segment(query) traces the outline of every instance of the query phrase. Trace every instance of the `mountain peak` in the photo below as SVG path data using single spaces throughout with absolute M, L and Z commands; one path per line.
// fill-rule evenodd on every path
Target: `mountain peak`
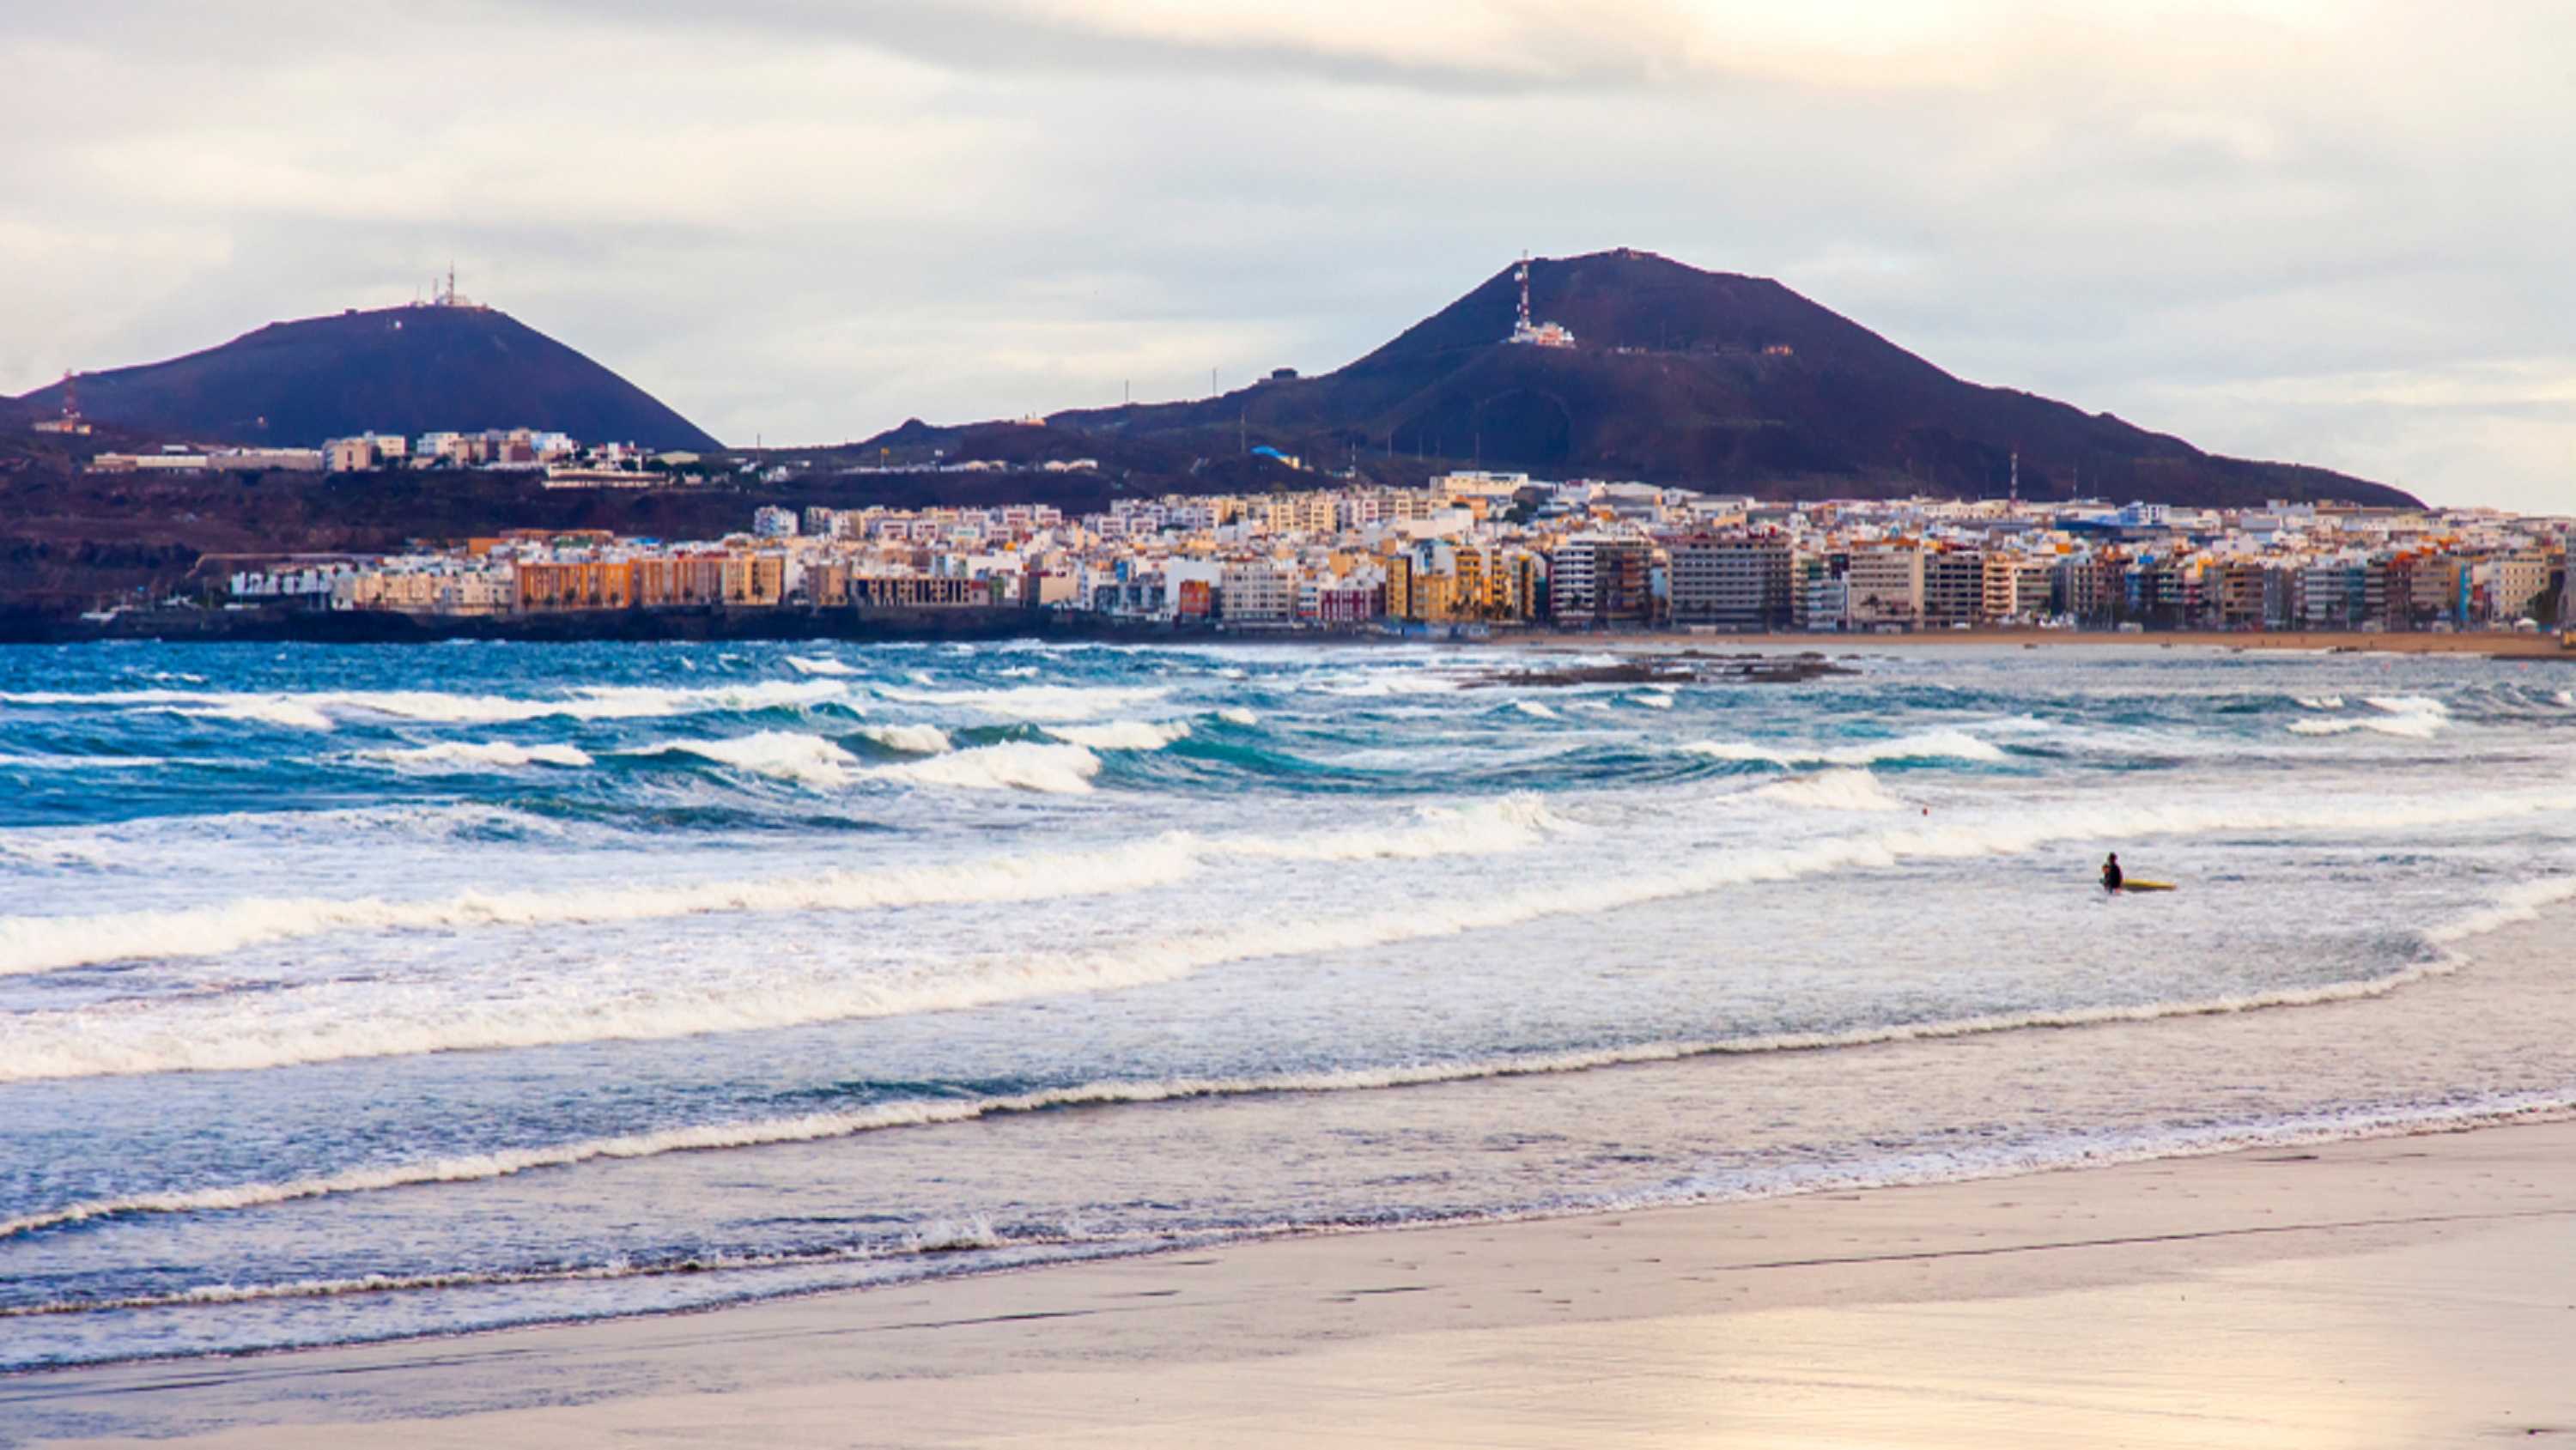
M 523 427 L 560 431 L 588 441 L 629 441 L 656 448 L 717 449 L 717 440 L 616 373 L 494 308 L 443 303 L 341 313 L 269 324 L 215 348 L 152 364 L 81 375 L 75 382 L 82 414 L 99 421 L 209 441 L 310 447 L 332 438 L 370 431 L 413 433 Z M 46 411 L 60 408 L 63 383 L 20 400 Z
M 2002 496 L 2015 485 L 2032 501 L 2099 494 L 2181 504 L 2258 504 L 2269 498 L 2411 505 L 2410 495 L 2324 470 L 2211 456 L 2183 441 L 2026 392 L 1973 385 L 1770 278 L 1698 269 L 1647 251 L 1625 249 L 1514 263 L 1347 367 L 1321 376 L 1283 379 L 1205 402 L 1060 414 L 1062 425 L 1112 430 L 1121 438 L 1229 455 L 1256 443 L 1308 458 L 1408 457 L 1427 467 L 1497 467 L 1793 497 Z M 1570 346 L 1517 345 L 1526 267 L 1528 323 L 1571 332 Z

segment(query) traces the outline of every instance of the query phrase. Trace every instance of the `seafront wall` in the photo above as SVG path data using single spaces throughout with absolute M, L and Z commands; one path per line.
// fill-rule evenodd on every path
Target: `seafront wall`
M 461 639 L 534 641 L 857 640 L 985 640 L 1025 637 L 1084 637 L 1085 631 L 1056 612 L 1020 607 L 959 607 L 928 609 L 880 609 L 709 606 L 701 607 L 544 612 L 514 615 L 442 616 L 359 610 L 128 610 L 104 619 L 0 611 L 0 644 L 54 644 L 96 640 L 221 641 L 348 643 L 430 643 Z
M 485 639 L 539 642 L 839 639 L 853 641 L 1048 639 L 1189 639 L 1257 640 L 1485 643 L 1600 649 L 1731 647 L 1817 649 L 1978 646 L 2171 648 L 2188 647 L 2259 651 L 2455 654 L 2576 660 L 2576 650 L 2562 634 L 2525 632 L 2383 633 L 2348 631 L 2208 632 L 2204 631 L 2124 632 L 1986 628 L 1889 634 L 1815 633 L 1727 634 L 1665 630 L 1575 631 L 1487 627 L 1470 634 L 1414 628 L 1398 636 L 1372 625 L 1325 629 L 1142 621 L 1083 612 L 1019 606 L 870 607 L 720 606 L 559 611 L 507 615 L 443 616 L 366 609 L 129 610 L 104 619 L 0 607 L 0 644 L 53 644 L 103 640 L 408 643 Z

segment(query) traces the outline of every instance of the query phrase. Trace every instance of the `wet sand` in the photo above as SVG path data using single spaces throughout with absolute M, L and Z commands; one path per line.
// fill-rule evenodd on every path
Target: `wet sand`
M 1936 1185 L 1523 1223 L 1300 1239 L 645 1319 L 359 1348 L 28 1375 L 0 1382 L 1 1438 L 29 1444 L 543 1447 L 644 1444 L 777 1446 L 1594 1445 L 2178 1446 L 2444 1445 L 2576 1435 L 2576 1125 L 2555 1122 Z

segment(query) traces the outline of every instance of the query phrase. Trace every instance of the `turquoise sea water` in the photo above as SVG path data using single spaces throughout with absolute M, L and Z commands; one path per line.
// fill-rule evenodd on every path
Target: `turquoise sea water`
M 2473 973 L 2480 933 L 2571 895 L 2576 850 L 2576 671 L 2546 663 L 2106 649 L 1850 651 L 1851 674 L 1795 685 L 1545 688 L 1497 681 L 1521 656 L 1418 648 L 475 644 L 408 649 L 138 646 L 0 650 L 0 1367 L 314 1343 L 673 1307 L 1318 1226 L 1395 1224 L 1979 1172 L 2576 1103 L 2576 1052 L 2540 1030 L 2454 1057 L 2381 1061 L 2313 1041 L 2315 1013 Z M 2145 1035 L 2216 1011 L 2256 1036 L 2242 1068 L 2148 1064 L 2114 1079 L 2030 1065 L 2104 1021 Z M 2108 900 L 2090 882 L 2111 849 L 2175 895 Z

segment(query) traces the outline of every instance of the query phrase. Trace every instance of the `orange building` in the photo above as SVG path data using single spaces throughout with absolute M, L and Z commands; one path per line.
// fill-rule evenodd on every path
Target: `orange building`
M 644 558 L 633 562 L 635 601 L 641 608 L 710 605 L 723 601 L 725 589 L 724 560 L 719 555 Z
M 521 562 L 516 566 L 517 606 L 520 611 L 623 609 L 635 604 L 633 564 L 622 561 L 573 561 Z

